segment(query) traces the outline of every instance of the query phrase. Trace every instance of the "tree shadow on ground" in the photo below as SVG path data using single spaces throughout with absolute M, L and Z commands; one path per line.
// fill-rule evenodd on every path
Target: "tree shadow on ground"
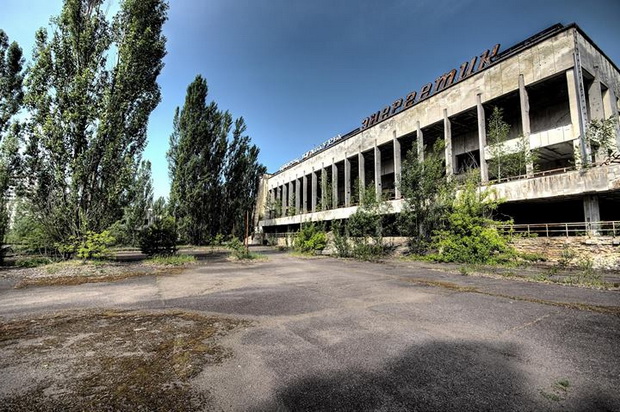
M 545 395 L 542 388 L 535 387 L 521 371 L 524 364 L 516 345 L 510 344 L 482 342 L 466 342 L 458 343 L 432 342 L 421 346 L 412 346 L 400 356 L 387 362 L 381 370 L 367 371 L 360 369 L 350 369 L 311 375 L 300 379 L 278 390 L 273 401 L 256 407 L 256 411 L 277 410 L 308 410 L 353 411 L 366 410 L 411 411 L 552 410 L 558 409 L 583 410 L 613 410 L 618 407 L 618 400 L 594 394 L 586 399 L 572 399 L 570 392 L 558 391 L 557 398 Z M 552 388 L 554 378 L 550 378 L 549 384 Z M 551 396 L 553 389 L 548 389 Z

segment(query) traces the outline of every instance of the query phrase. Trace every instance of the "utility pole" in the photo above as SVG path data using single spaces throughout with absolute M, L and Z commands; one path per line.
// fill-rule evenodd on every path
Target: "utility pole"
M 244 241 L 246 250 L 246 254 L 249 254 L 249 244 L 248 240 L 249 224 L 249 213 L 250 212 L 246 211 L 245 230 L 245 236 Z

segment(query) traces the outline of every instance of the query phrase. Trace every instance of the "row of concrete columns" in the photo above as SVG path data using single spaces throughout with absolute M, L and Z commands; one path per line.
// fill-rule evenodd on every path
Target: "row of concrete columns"
M 311 169 L 311 183 L 306 174 L 292 182 L 286 183 L 271 191 L 271 198 L 274 203 L 277 197 L 282 203 L 282 216 L 286 216 L 287 206 L 292 206 L 293 192 L 295 197 L 294 206 L 301 213 L 317 212 L 318 170 Z M 584 146 L 584 139 L 576 139 L 584 134 L 585 115 L 579 112 L 578 102 L 579 84 L 575 72 L 572 68 L 565 73 L 568 87 L 570 114 L 575 138 L 574 143 L 576 149 L 587 155 L 589 149 Z M 608 89 L 604 97 L 600 81 L 596 78 L 588 89 L 590 118 L 603 119 L 606 113 L 613 113 L 614 93 Z M 488 169 L 485 157 L 485 150 L 487 143 L 485 111 L 482 102 L 481 94 L 477 94 L 476 106 L 478 133 L 478 142 L 480 153 L 480 178 L 483 183 L 488 182 Z M 518 87 L 522 130 L 529 147 L 531 130 L 529 98 L 522 73 L 518 80 Z M 448 178 L 454 174 L 456 159 L 453 154 L 451 124 L 447 109 L 443 109 L 443 120 L 446 174 Z M 321 167 L 321 187 L 327 187 L 327 168 L 331 167 L 332 183 L 332 193 L 322 193 L 321 203 L 324 208 L 328 201 L 328 196 L 332 197 L 332 205 L 338 205 L 339 196 L 338 183 L 338 162 L 332 158 L 332 164 Z M 392 138 L 395 187 L 395 199 L 401 198 L 400 184 L 401 176 L 401 144 L 394 130 Z M 344 173 L 344 207 L 351 206 L 351 159 L 345 152 L 343 161 Z M 381 151 L 375 139 L 373 147 L 374 157 L 374 181 L 376 193 L 382 194 L 381 171 Z M 424 137 L 419 121 L 416 125 L 417 139 L 417 150 L 419 161 L 424 161 Z M 366 158 L 360 151 L 357 155 L 358 161 L 358 177 L 360 182 L 365 182 Z M 527 176 L 533 176 L 534 166 L 531 161 L 526 166 Z M 306 197 L 308 183 L 311 184 L 310 203 Z M 359 201 L 363 199 L 364 184 L 360 184 Z

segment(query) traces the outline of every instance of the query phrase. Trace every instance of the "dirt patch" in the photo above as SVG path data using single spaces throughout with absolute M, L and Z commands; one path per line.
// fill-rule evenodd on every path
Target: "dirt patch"
M 90 311 L 65 313 L 51 316 L 0 322 L 0 394 L 0 411 L 61 410 L 168 410 L 186 411 L 202 409 L 209 406 L 209 394 L 192 388 L 192 379 L 206 366 L 216 364 L 232 355 L 230 351 L 217 343 L 217 339 L 238 327 L 250 325 L 247 321 L 181 312 L 127 312 L 117 311 L 95 312 Z
M 23 288 L 31 286 L 41 286 L 78 285 L 86 283 L 112 282 L 135 277 L 154 275 L 171 275 L 181 273 L 186 266 L 194 265 L 192 263 L 180 266 L 173 266 L 162 264 L 154 264 L 146 262 L 119 262 L 109 261 L 93 262 L 76 260 L 56 263 L 34 268 L 18 269 L 14 268 L 3 270 L 0 276 L 11 279 L 14 283 L 14 288 Z

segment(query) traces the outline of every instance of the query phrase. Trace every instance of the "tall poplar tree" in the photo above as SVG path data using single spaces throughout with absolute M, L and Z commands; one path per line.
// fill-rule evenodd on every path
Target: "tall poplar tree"
M 170 207 L 173 215 L 177 220 L 177 225 L 183 239 L 193 244 L 205 244 L 220 231 L 221 213 L 226 212 L 222 208 L 223 193 L 222 186 L 222 174 L 227 146 L 227 136 L 231 128 L 232 120 L 230 113 L 220 111 L 215 102 L 207 103 L 208 89 L 206 80 L 198 74 L 194 81 L 188 86 L 185 101 L 182 109 L 176 108 L 173 133 L 170 138 L 170 148 L 167 154 L 171 180 Z
M 78 235 L 88 230 L 101 231 L 119 219 L 130 200 L 130 188 L 145 145 L 148 117 L 160 101 L 160 90 L 156 80 L 163 66 L 162 60 L 165 54 L 165 38 L 162 34 L 162 27 L 167 17 L 167 3 L 163 0 L 122 0 L 118 14 L 110 21 L 106 20 L 102 7 L 103 0 L 65 0 L 61 13 L 51 20 L 51 34 L 45 29 L 37 30 L 33 61 L 27 80 L 26 103 L 31 115 L 26 135 L 25 162 L 28 177 L 27 192 L 37 216 L 52 239 L 62 241 L 71 235 Z
M 128 245 L 139 246 L 141 229 L 146 225 L 149 218 L 149 213 L 152 213 L 153 199 L 153 189 L 151 168 L 151 164 L 148 160 L 142 162 L 134 177 L 132 186 L 130 190 L 131 201 L 124 211 L 123 223 L 125 239 L 123 239 Z
M 18 137 L 20 130 L 20 124 L 13 120 L 13 116 L 20 110 L 23 100 L 23 55 L 22 50 L 16 42 L 9 43 L 8 37 L 4 31 L 0 29 L 0 263 L 3 257 L 2 248 L 9 222 L 9 213 L 8 194 L 10 186 L 15 183 L 15 175 L 18 168 Z
M 254 209 L 260 177 L 266 172 L 266 168 L 258 162 L 259 148 L 251 143 L 249 136 L 243 134 L 247 129 L 243 116 L 235 121 L 235 126 L 226 156 L 226 164 L 224 172 L 224 202 L 227 212 L 222 214 L 222 231 L 238 238 L 244 238 L 244 232 L 246 213 L 249 214 L 249 222 L 253 222 Z

